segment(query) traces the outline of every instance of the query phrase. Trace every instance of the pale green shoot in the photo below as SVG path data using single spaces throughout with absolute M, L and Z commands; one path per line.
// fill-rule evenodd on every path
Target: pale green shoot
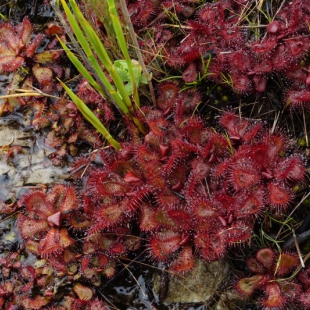
M 140 104 L 139 97 L 137 89 L 137 86 L 135 82 L 135 78 L 134 69 L 132 63 L 127 46 L 127 44 L 123 31 L 117 10 L 115 5 L 115 1 L 113 0 L 107 0 L 110 16 L 117 39 L 118 43 L 126 62 L 127 62 L 127 66 L 129 74 L 131 80 L 131 84 L 133 88 L 132 92 L 134 99 L 134 100 L 138 107 L 139 107 Z
M 131 96 L 134 92 L 134 87 L 132 86 L 136 85 L 134 86 L 138 89 L 140 84 L 148 84 L 148 82 L 145 76 L 142 72 L 142 67 L 139 62 L 135 60 L 131 60 L 134 78 L 134 85 L 130 76 L 128 65 L 127 61 L 123 60 L 118 60 L 114 62 L 115 67 L 123 82 L 126 83 L 125 87 L 127 91 Z

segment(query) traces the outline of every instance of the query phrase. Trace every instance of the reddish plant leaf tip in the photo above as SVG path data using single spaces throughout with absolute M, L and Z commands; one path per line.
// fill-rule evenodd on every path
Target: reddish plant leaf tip
M 251 295 L 258 287 L 259 289 L 260 283 L 264 277 L 263 275 L 256 275 L 249 278 L 244 278 L 238 281 L 237 286 L 238 287 L 236 287 L 239 293 L 247 297 Z
M 297 155 L 288 158 L 282 161 L 276 168 L 275 174 L 275 178 L 278 180 L 284 180 L 301 181 L 303 180 L 306 172 L 306 170 L 301 157 Z
M 300 295 L 300 300 L 303 305 L 308 308 L 310 308 L 310 288 L 304 292 Z
M 273 250 L 269 248 L 265 248 L 259 250 L 256 255 L 256 259 L 268 270 L 270 270 L 272 267 L 275 261 L 275 254 Z
M 293 270 L 297 267 L 299 266 L 299 259 L 296 255 L 289 253 L 281 253 L 279 257 L 278 262 L 276 268 L 276 273 L 277 275 L 282 277 L 287 275 Z
M 183 247 L 177 258 L 170 264 L 169 269 L 170 270 L 177 273 L 181 273 L 183 274 L 191 270 L 194 266 L 194 258 L 193 251 L 191 246 L 187 246 Z
M 48 217 L 47 220 L 49 223 L 58 227 L 60 226 L 61 216 L 61 215 L 60 211 L 57 212 Z
M 269 183 L 268 186 L 269 193 L 268 200 L 271 206 L 271 207 L 280 209 L 285 210 L 286 208 L 292 200 L 293 196 L 293 194 L 290 189 L 289 189 L 282 184 L 278 183 Z
M 245 162 L 240 161 L 230 167 L 230 179 L 229 181 L 231 185 L 237 192 L 243 189 L 247 189 L 259 183 L 260 181 L 260 176 L 257 170 L 254 165 L 250 162 Z
M 282 308 L 285 304 L 286 303 L 286 299 L 282 292 L 280 287 L 278 283 L 274 282 L 272 282 L 267 284 L 265 290 L 267 297 L 268 298 L 264 299 L 262 303 L 266 309 L 278 309 Z
M 150 245 L 150 253 L 153 259 L 160 261 L 164 261 L 170 258 L 169 257 L 169 256 L 180 248 L 180 242 L 182 241 L 181 237 L 178 233 L 168 230 L 164 230 L 160 232 L 155 236 L 156 237 L 151 238 Z
M 136 175 L 131 171 L 130 171 L 125 175 L 124 180 L 128 183 L 134 183 L 140 181 L 140 178 L 136 177 Z

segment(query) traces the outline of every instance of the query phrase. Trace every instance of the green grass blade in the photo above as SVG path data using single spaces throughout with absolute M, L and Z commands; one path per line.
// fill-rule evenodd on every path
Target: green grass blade
M 68 57 L 73 64 L 82 75 L 94 89 L 95 89 L 100 93 L 104 94 L 104 90 L 103 89 L 93 78 L 88 71 L 80 61 L 70 50 L 61 39 L 57 36 L 58 39 L 62 47 L 66 53 Z
M 116 150 L 120 150 L 121 146 L 112 136 L 106 128 L 94 114 L 80 98 L 73 93 L 73 92 L 68 86 L 58 79 L 61 84 L 67 93 L 76 105 L 79 110 L 82 114 L 84 118 L 88 121 L 95 127 L 97 131 L 103 135 L 107 140 Z
M 78 19 L 80 24 L 88 38 L 89 42 L 93 47 L 97 55 L 111 76 L 115 85 L 121 96 L 128 108 L 132 111 L 132 106 L 130 98 L 128 93 L 123 83 L 107 53 L 105 48 L 98 36 L 94 30 L 85 18 L 74 0 L 69 0 L 70 4 L 74 13 Z M 63 1 L 65 0 L 60 0 Z
M 85 53 L 97 74 L 100 79 L 107 90 L 104 94 L 99 89 L 98 91 L 103 95 L 108 92 L 108 94 L 112 97 L 112 101 L 121 109 L 124 114 L 129 115 L 130 113 L 128 108 L 128 104 L 124 103 L 122 99 L 118 93 L 111 84 L 97 61 L 91 49 L 90 50 L 90 45 L 86 39 L 76 20 L 74 16 L 67 5 L 64 0 L 61 0 L 63 6 L 69 22 L 76 36 L 78 41 L 81 45 Z M 113 64 L 106 53 L 106 55 L 104 66 L 105 65 Z M 84 66 L 80 63 L 77 68 L 79 71 L 79 68 L 83 70 L 84 73 L 86 69 L 87 70 Z M 77 11 L 79 11 L 79 16 L 82 16 L 83 19 L 85 19 L 80 11 L 77 6 Z M 124 87 L 124 85 L 119 83 L 115 86 L 118 88 L 119 86 Z M 88 27 L 92 29 L 90 25 L 88 23 Z M 128 97 L 129 103 L 131 98 Z M 84 71 L 81 66 L 85 68 Z M 86 78 L 87 80 L 86 76 L 82 75 Z M 120 93 L 122 97 L 122 93 L 120 92 Z

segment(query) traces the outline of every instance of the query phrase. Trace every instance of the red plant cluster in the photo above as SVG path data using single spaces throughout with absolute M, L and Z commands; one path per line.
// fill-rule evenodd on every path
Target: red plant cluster
M 44 141 L 47 146 L 56 149 L 49 157 L 54 165 L 59 166 L 63 165 L 67 160 L 68 154 L 75 157 L 79 152 L 79 147 L 82 143 L 86 143 L 94 148 L 98 148 L 102 146 L 102 142 L 97 131 L 92 126 L 88 124 L 80 114 L 75 104 L 71 101 L 62 98 L 50 105 L 47 98 L 40 98 L 32 102 L 33 107 L 35 112 L 31 122 L 35 130 L 42 130 L 48 127 L 49 131 Z M 93 110 L 98 119 L 108 127 L 110 122 L 115 119 L 113 111 L 108 105 L 105 99 L 101 96 L 83 79 L 77 86 L 77 94 L 89 108 Z M 48 85 L 54 85 L 56 79 L 52 79 Z M 51 126 L 54 122 L 58 125 Z M 46 67 L 43 72 L 47 69 Z
M 131 3 L 131 9 L 133 13 L 133 23 L 143 34 L 143 27 L 147 24 L 154 26 L 154 38 L 149 38 L 147 31 L 141 44 L 143 49 L 149 50 L 145 60 L 147 62 L 155 60 L 158 54 L 162 54 L 165 63 L 171 67 L 182 70 L 183 80 L 188 83 L 196 80 L 198 71 L 203 71 L 201 64 L 202 59 L 206 60 L 213 55 L 208 71 L 208 78 L 219 84 L 230 84 L 234 91 L 241 94 L 265 92 L 268 79 L 276 74 L 280 74 L 291 83 L 291 88 L 287 92 L 285 102 L 294 106 L 304 105 L 309 108 L 310 91 L 308 87 L 309 83 L 309 70 L 306 64 L 299 63 L 309 51 L 310 40 L 308 27 L 310 20 L 309 1 L 296 0 L 285 3 L 279 7 L 271 8 L 276 12 L 272 20 L 265 20 L 265 28 L 259 28 L 260 35 L 249 32 L 252 26 L 249 22 L 251 18 L 251 12 L 256 12 L 256 1 L 227 1 L 223 0 L 207 3 L 197 9 L 193 8 L 194 2 L 185 4 L 191 7 L 191 14 L 186 15 L 187 10 L 183 7 L 183 2 L 174 4 L 170 1 L 156 2 L 139 0 Z M 174 34 L 165 21 L 175 13 L 185 27 L 179 35 Z M 144 4 L 149 8 L 143 10 Z M 241 18 L 246 14 L 247 18 Z M 207 72 L 201 72 L 202 76 Z M 140 15 L 140 10 L 144 11 Z M 246 12 L 250 12 L 248 17 Z
M 54 306 L 56 307 L 52 309 L 64 310 L 74 310 L 78 309 L 97 310 L 103 310 L 108 309 L 103 302 L 95 298 L 92 289 L 78 282 L 73 285 L 71 294 L 66 292 L 66 287 L 71 284 L 69 278 L 66 282 L 59 272 L 58 275 L 51 265 L 44 260 L 37 261 L 36 265 L 32 266 L 27 264 L 22 264 L 23 256 L 17 252 L 13 252 L 0 259 L 0 266 L 2 278 L 0 286 L 0 305 L 1 309 L 50 309 Z M 57 301 L 53 296 L 57 294 Z
M 33 86 L 38 88 L 43 92 L 50 94 L 56 90 L 55 83 L 51 80 L 55 77 L 61 78 L 64 71 L 62 67 L 57 63 L 60 59 L 63 51 L 56 48 L 58 40 L 53 34 L 61 34 L 61 30 L 49 27 L 46 32 L 47 36 L 42 33 L 34 35 L 34 27 L 26 16 L 21 23 L 15 26 L 7 22 L 0 23 L 0 73 L 9 72 L 15 72 L 12 81 L 6 89 L 6 94 L 13 94 L 16 89 L 33 90 Z M 17 111 L 20 107 L 24 107 L 32 101 L 32 98 L 22 97 L 13 98 L 6 99 L 0 110 L 0 114 L 8 112 Z M 35 101 L 44 101 L 44 99 Z
M 254 294 L 254 292 L 259 291 L 264 292 L 264 297 L 261 298 L 261 303 L 264 309 L 283 309 L 292 305 L 299 305 L 299 307 L 309 309 L 310 307 L 310 269 L 307 268 L 299 272 L 297 277 L 291 277 L 297 270 L 300 264 L 299 259 L 294 253 L 280 253 L 280 254 L 269 248 L 263 248 L 256 253 L 256 257 L 247 258 L 247 267 L 254 275 L 250 277 L 240 279 L 237 284 L 236 288 L 243 296 L 248 297 Z
M 26 245 L 26 250 L 44 259 L 57 276 L 69 278 L 75 283 L 78 278 L 96 287 L 101 285 L 103 275 L 109 278 L 115 274 L 117 262 L 130 253 L 146 248 L 151 259 L 167 264 L 170 270 L 179 273 L 188 271 L 193 267 L 196 254 L 208 261 L 220 259 L 232 246 L 250 241 L 255 220 L 267 210 L 278 215 L 284 213 L 294 198 L 293 187 L 303 181 L 306 169 L 302 157 L 295 153 L 287 136 L 279 132 L 271 132 L 265 128 L 262 122 L 241 118 L 230 112 L 223 113 L 219 119 L 219 127 L 217 131 L 206 126 L 204 120 L 192 114 L 200 100 L 196 92 L 189 90 L 183 92 L 173 83 L 166 82 L 158 86 L 157 109 L 143 106 L 137 116 L 150 131 L 142 139 L 129 123 L 130 141 L 122 143 L 122 150 L 102 149 L 89 156 L 76 159 L 70 175 L 78 182 L 76 186 L 55 185 L 48 192 L 36 191 L 22 197 L 18 204 L 25 211 L 18 215 L 17 224 Z M 49 303 L 56 297 L 49 292 Z M 81 294 L 90 294 L 88 286 Z M 79 296 L 79 285 L 73 291 Z
M 158 109 L 142 108 L 143 118 L 150 130 L 142 142 L 135 135 L 130 143 L 124 143 L 120 152 L 114 153 L 110 150 L 100 151 L 91 163 L 83 157 L 75 162 L 73 174 L 77 179 L 83 174 L 85 184 L 82 197 L 83 212 L 78 224 L 70 224 L 74 227 L 87 230 L 91 245 L 95 252 L 103 252 L 101 245 L 92 240 L 93 236 L 107 233 L 118 236 L 113 245 L 118 249 L 109 249 L 108 253 L 124 254 L 129 248 L 122 239 L 136 224 L 149 241 L 147 247 L 152 258 L 159 261 L 170 262 L 170 269 L 176 271 L 185 271 L 190 269 L 194 262 L 194 250 L 206 260 L 216 260 L 223 256 L 230 246 L 250 241 L 255 218 L 268 210 L 274 213 L 284 213 L 294 197 L 293 187 L 304 179 L 305 169 L 302 157 L 297 154 L 289 155 L 290 145 L 288 138 L 282 133 L 272 133 L 265 129 L 262 123 L 240 118 L 230 112 L 223 113 L 219 121 L 226 134 L 207 128 L 202 120 L 198 116 L 192 117 L 192 111 L 197 103 L 193 99 L 193 91 L 178 93 L 178 87 L 172 83 L 164 83 L 159 86 Z

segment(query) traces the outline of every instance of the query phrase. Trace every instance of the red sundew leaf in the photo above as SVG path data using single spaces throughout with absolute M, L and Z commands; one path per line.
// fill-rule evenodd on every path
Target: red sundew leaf
M 306 104 L 309 104 L 310 100 L 310 90 L 304 89 L 303 90 L 293 91 L 288 92 L 287 96 L 285 101 L 289 104 L 290 104 L 292 108 L 298 108 L 306 106 L 309 106 Z
M 264 196 L 264 192 L 263 189 L 256 189 L 256 190 L 250 193 L 239 192 L 241 193 L 239 194 L 240 200 L 240 204 L 238 203 L 235 213 L 235 214 L 238 218 L 242 217 L 246 217 L 250 215 L 260 215 L 265 206 Z
M 25 46 L 29 43 L 31 36 L 31 35 L 33 31 L 33 27 L 30 22 L 28 18 L 26 17 L 23 19 L 21 31 L 19 34 L 19 36 L 21 40 Z
M 62 228 L 59 233 L 60 235 L 60 239 L 59 244 L 62 248 L 66 248 L 70 246 L 70 245 L 74 243 L 74 240 L 69 237 L 68 230 L 66 228 Z
M 186 123 L 181 129 L 182 134 L 184 134 L 189 143 L 196 145 L 200 145 L 204 142 L 205 138 L 202 134 L 204 133 L 203 130 L 204 125 L 202 120 L 197 117 L 193 117 L 187 122 Z
M 34 241 L 30 239 L 28 240 L 27 241 L 26 246 L 26 250 L 36 255 L 40 254 L 39 253 L 39 248 L 38 250 L 39 245 L 38 242 Z
M 197 12 L 199 20 L 210 25 L 213 25 L 215 21 L 216 20 L 220 18 L 220 15 L 218 11 L 216 10 L 218 9 L 216 5 L 207 4 L 204 6 Z
M 271 22 L 267 25 L 266 30 L 267 33 L 274 34 L 278 33 L 286 26 L 283 23 L 277 20 L 275 20 Z
M 185 212 L 176 210 L 168 210 L 167 213 L 168 217 L 172 220 L 173 224 L 174 227 L 178 229 L 182 229 L 182 231 L 190 229 L 191 226 L 190 223 L 191 218 L 189 214 Z
M 278 283 L 274 282 L 271 282 L 267 284 L 264 290 L 267 296 L 267 298 L 262 301 L 262 303 L 264 306 L 264 307 L 272 309 L 273 308 L 281 308 L 285 305 L 286 301 L 286 299 L 282 292 L 281 293 L 281 289 Z
M 213 133 L 215 134 L 212 134 L 207 144 L 204 148 L 201 153 L 204 158 L 209 158 L 209 162 L 213 163 L 221 159 L 226 155 L 228 154 L 229 146 L 228 142 L 225 137 L 217 133 Z
M 75 292 L 80 300 L 86 301 L 90 301 L 93 297 L 93 291 L 88 287 L 81 285 L 83 284 L 77 283 L 73 286 L 74 293 Z
M 193 82 L 196 80 L 197 71 L 196 66 L 197 65 L 193 62 L 188 65 L 188 66 L 184 71 L 182 75 L 183 80 L 188 83 Z M 188 58 L 188 57 L 189 56 L 185 57 Z
M 304 292 L 300 295 L 300 300 L 304 306 L 308 308 L 309 306 L 310 308 L 310 288 Z
M 276 167 L 275 171 L 274 176 L 276 180 L 284 180 L 301 181 L 303 180 L 306 172 L 306 169 L 301 157 L 297 155 L 294 155 L 280 162 Z
M 110 226 L 117 222 L 120 218 L 122 214 L 126 207 L 127 206 L 123 204 L 125 203 L 115 203 L 111 205 L 104 207 L 103 206 L 95 213 L 95 217 L 97 217 L 99 222 L 106 222 L 106 226 Z
M 194 64 L 195 65 L 193 62 L 200 57 L 201 53 L 199 48 L 196 46 L 192 46 L 192 44 L 191 40 L 189 40 L 185 42 L 177 49 L 179 50 L 181 55 L 182 55 L 182 60 L 186 63 Z M 192 75 L 190 76 L 188 76 L 188 79 L 189 81 L 191 76 L 193 78 L 193 72 L 187 72 Z M 192 65 L 192 68 L 187 68 L 192 70 L 194 69 Z M 185 75 L 185 79 L 184 78 L 182 74 L 183 79 L 185 80 L 187 77 Z
M 245 75 L 233 75 L 235 76 L 231 76 L 233 84 L 232 87 L 235 92 L 240 94 L 244 94 L 250 92 L 252 89 L 251 84 L 251 80 Z
M 32 58 L 37 48 L 41 43 L 43 40 L 45 36 L 41 33 L 37 35 L 28 45 L 25 52 L 27 58 Z
M 281 277 L 286 276 L 293 270 L 297 267 L 299 266 L 299 259 L 297 256 L 292 253 L 281 253 L 278 260 L 277 264 L 275 267 L 276 270 L 276 274 Z
M 243 243 L 249 241 L 252 235 L 253 225 L 252 223 L 248 223 L 244 221 L 238 220 L 234 222 L 228 228 L 224 228 L 219 232 L 226 230 L 226 243 L 229 244 L 238 244 Z
M 134 173 L 135 172 L 130 171 L 124 176 L 124 180 L 128 183 L 134 183 L 140 181 L 140 178 L 137 177 Z
M 72 244 L 72 240 L 68 237 L 68 234 L 66 229 L 51 228 L 48 232 L 45 238 L 41 239 L 39 243 L 39 252 L 42 257 L 47 257 L 51 254 L 62 251 L 64 250 L 62 249 Z
M 19 57 L 16 57 L 9 63 L 3 65 L 3 70 L 8 72 L 12 72 L 16 70 L 20 67 L 24 65 L 25 61 L 26 60 L 22 57 L 18 56 Z
M 194 266 L 195 259 L 193 253 L 192 247 L 190 246 L 185 246 L 178 255 L 176 259 L 173 260 L 169 267 L 169 270 L 177 273 L 181 273 L 183 274 L 191 270 Z
M 47 68 L 41 67 L 37 64 L 32 67 L 32 69 L 33 73 L 37 80 L 41 86 L 46 85 L 50 83 L 53 77 L 53 71 L 49 68 Z
M 147 186 L 142 186 L 140 187 L 136 190 L 132 192 L 127 192 L 126 194 L 129 199 L 128 203 L 127 204 L 127 209 L 126 209 L 128 213 L 132 213 L 136 211 L 140 206 L 142 203 L 144 198 L 147 197 L 148 197 L 149 194 L 154 193 L 155 190 L 153 186 L 149 186 L 145 185 Z
M 264 167 L 269 166 L 269 159 L 267 155 L 268 148 L 267 145 L 263 144 L 260 144 L 252 146 L 248 155 L 251 160 L 260 168 Z
M 242 138 L 243 142 L 253 143 L 253 140 L 255 140 L 260 132 L 263 130 L 263 124 L 261 123 L 257 123 L 251 126 L 247 126 L 246 130 Z
M 22 57 L 9 56 L 5 56 L 0 58 L 0 67 L 1 71 L 12 72 L 16 70 L 24 64 L 24 58 Z
M 285 296 L 293 300 L 294 298 L 295 300 L 300 298 L 300 295 L 302 291 L 302 287 L 300 284 L 294 283 L 290 281 L 279 281 L 278 283 L 280 286 L 281 290 Z
M 230 112 L 226 112 L 220 117 L 219 122 L 219 124 L 226 129 L 230 136 L 238 136 L 237 124 L 238 120 L 239 119 L 235 113 Z
M 266 270 L 262 264 L 255 258 L 251 258 L 247 259 L 247 265 L 248 269 L 252 271 L 253 273 L 258 274 L 262 274 L 266 273 Z
M 159 155 L 146 146 L 142 145 L 143 146 L 138 147 L 136 152 L 137 160 L 140 163 L 146 164 L 152 162 L 157 161 L 161 160 L 160 159 Z
M 51 147 L 56 148 L 60 148 L 60 147 L 63 143 L 63 137 L 58 137 L 56 132 L 53 130 L 47 134 L 46 140 L 45 138 L 44 142 L 45 144 Z
M 269 183 L 268 186 L 269 195 L 268 196 L 268 201 L 272 208 L 285 209 L 293 199 L 293 194 L 291 190 L 280 183 Z
M 247 297 L 251 295 L 255 290 L 259 288 L 260 284 L 264 277 L 264 275 L 255 275 L 249 278 L 243 278 L 240 280 L 238 282 L 236 287 L 239 293 Z
M 59 184 L 58 185 L 54 185 L 48 194 L 47 193 L 46 199 L 53 207 L 54 211 L 60 210 L 61 214 L 65 214 L 78 208 L 78 200 L 75 193 L 74 188 L 71 186 L 67 186 Z
M 68 264 L 69 263 L 74 262 L 76 259 L 76 253 L 75 253 L 68 248 L 66 248 L 63 255 L 63 261 Z
M 0 37 L 2 42 L 8 45 L 8 47 L 14 51 L 14 52 L 18 50 L 19 46 L 19 41 L 18 37 L 17 37 L 14 29 L 11 25 L 2 23 L 4 24 L 0 25 Z
M 89 183 L 91 187 L 95 194 L 99 194 L 99 198 L 101 196 L 109 195 L 107 196 L 125 196 L 128 191 L 129 187 L 128 188 L 128 183 L 123 180 L 120 176 L 114 173 L 109 173 L 105 171 L 96 171 L 91 175 L 89 179 Z
M 200 254 L 205 260 L 210 261 L 217 260 L 221 258 L 225 254 L 227 245 L 226 238 L 225 230 L 222 230 L 210 235 L 209 243 L 209 247 L 201 250 Z
M 20 292 L 25 293 L 25 292 L 29 292 L 33 287 L 34 285 L 34 281 L 32 281 L 28 283 L 27 284 L 22 286 L 22 287 L 19 288 Z
M 126 248 L 123 243 L 117 242 L 119 243 L 114 243 L 108 250 L 109 254 L 113 256 L 116 256 L 124 254 L 126 252 Z
M 155 135 L 151 130 L 144 138 L 144 142 L 149 146 L 158 147 L 160 143 L 160 139 L 161 140 L 159 136 Z
M 230 167 L 229 175 L 229 182 L 236 192 L 237 192 L 243 189 L 248 189 L 255 185 L 257 185 L 261 180 L 260 175 L 253 162 L 247 161 L 241 159 L 235 163 Z
M 3 45 L 2 47 L 0 44 L 0 64 L 6 64 L 10 62 L 16 56 L 14 52 L 6 46 Z M 7 57 L 11 57 L 12 58 L 7 58 Z
M 275 38 L 271 38 L 263 41 L 255 41 L 250 44 L 250 48 L 253 53 L 260 55 L 265 55 L 269 53 L 274 50 L 277 46 L 278 44 L 278 40 Z
M 110 261 L 108 265 L 107 266 L 103 268 L 102 274 L 106 276 L 107 278 L 111 278 L 115 275 L 116 269 L 116 265 L 115 261 Z
M 157 104 L 160 109 L 164 111 L 171 108 L 175 105 L 175 101 L 177 96 L 179 92 L 179 87 L 175 84 L 171 82 L 162 82 L 164 83 L 160 83 L 157 87 L 157 90 L 159 95 L 157 99 Z
M 310 269 L 309 267 L 305 269 L 304 269 L 299 272 L 297 278 L 298 276 L 298 280 L 304 284 L 305 286 L 310 287 Z M 310 298 L 310 295 L 309 296 Z M 310 299 L 309 300 L 310 302 Z
M 221 177 L 224 177 L 225 175 L 232 163 L 232 161 L 233 160 L 229 159 L 222 162 L 221 162 L 216 166 L 213 168 L 212 173 L 213 177 L 215 177 L 217 179 Z
M 24 279 L 28 281 L 33 281 L 35 279 L 36 275 L 35 269 L 31 266 L 27 266 L 22 268 L 21 267 L 20 274 L 23 278 Z
M 286 143 L 285 138 L 280 135 L 274 134 L 268 134 L 264 139 L 264 144 L 267 145 L 268 151 L 267 149 L 267 154 L 269 161 L 271 161 L 276 162 L 277 157 L 279 156 L 281 152 L 283 152 Z
M 139 226 L 142 231 L 151 231 L 159 227 L 160 225 L 157 220 L 156 222 L 155 216 L 155 212 L 151 206 L 148 206 L 150 205 L 146 203 L 142 203 L 140 209 L 141 209 L 141 213 L 140 217 Z
M 216 206 L 215 203 L 212 202 L 202 198 L 200 199 L 195 199 L 189 204 L 191 204 L 191 208 L 189 209 L 192 209 L 195 217 L 198 221 L 202 221 L 209 220 L 216 215 L 218 211 Z
M 50 23 L 49 25 L 48 23 L 47 29 L 45 31 L 46 34 L 49 35 L 59 35 L 63 33 L 62 28 L 58 25 L 54 23 Z
M 47 221 L 51 224 L 59 227 L 60 225 L 61 218 L 61 214 L 60 211 L 58 211 L 47 218 Z
M 49 228 L 48 222 L 46 220 L 42 220 L 32 219 L 25 216 L 19 213 L 18 218 L 18 226 L 24 239 L 34 238 L 37 234 L 47 231 Z
M 103 301 L 100 301 L 96 299 L 97 300 L 95 300 L 91 302 L 89 310 L 108 310 L 108 308 L 104 303 Z
M 151 238 L 149 247 L 152 258 L 156 260 L 163 261 L 167 260 L 171 254 L 177 251 L 180 247 L 180 243 L 182 240 L 181 236 L 176 232 L 169 230 L 162 230 L 153 237 Z
M 231 210 L 236 203 L 236 199 L 234 196 L 226 194 L 220 192 L 215 195 L 214 200 L 217 204 L 221 204 L 218 206 L 218 210 L 222 210 L 220 211 L 226 213 L 229 211 L 231 211 Z
M 168 189 L 162 189 L 163 190 L 158 193 L 156 193 L 156 200 L 159 206 L 165 208 L 170 208 L 176 205 L 180 204 L 180 198 L 172 191 Z M 164 188 L 164 186 L 162 187 Z
M 289 56 L 290 60 L 296 60 L 303 56 L 307 51 L 309 47 L 309 38 L 305 36 L 300 36 L 296 37 L 293 37 L 284 41 L 284 43 L 287 49 L 287 55 Z
M 154 119 L 148 119 L 147 122 L 148 126 L 149 126 L 151 131 L 156 135 L 160 137 L 162 137 L 165 135 L 169 125 L 168 121 L 167 121 L 163 118 L 158 118 Z
M 38 310 L 50 303 L 50 299 L 49 298 L 37 295 L 37 296 L 34 297 L 34 299 L 26 298 L 22 301 L 22 305 L 27 309 L 31 309 Z
M 0 286 L 0 297 L 2 297 L 6 295 L 7 293 L 4 289 L 4 288 L 1 284 Z
M 264 92 L 266 89 L 267 82 L 267 78 L 265 76 L 261 75 L 259 75 L 255 74 L 252 79 L 254 83 L 254 89 L 258 92 Z
M 256 258 L 259 262 L 263 264 L 263 265 L 267 270 L 271 270 L 275 262 L 275 254 L 273 250 L 269 248 L 263 248 L 265 249 L 260 249 L 256 254 Z

